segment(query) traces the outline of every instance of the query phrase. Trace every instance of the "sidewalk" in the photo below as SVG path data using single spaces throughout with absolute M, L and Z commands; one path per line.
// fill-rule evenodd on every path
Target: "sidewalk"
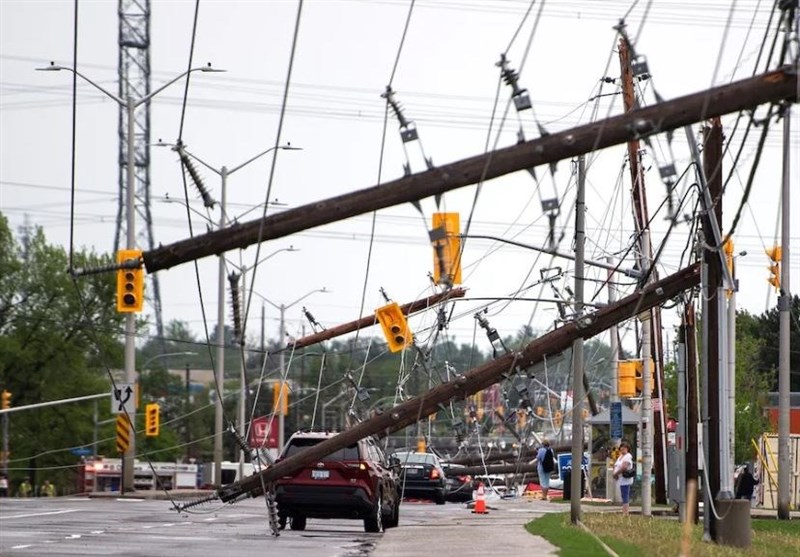
M 528 557 L 558 556 L 557 548 L 541 537 L 530 534 L 523 528 L 525 524 L 546 513 L 569 511 L 569 503 L 546 502 L 521 497 L 512 499 L 493 499 L 487 502 L 490 514 L 473 514 L 463 506 L 461 512 L 424 525 L 404 525 L 401 518 L 401 527 L 387 530 L 377 544 L 370 557 L 409 557 L 423 555 L 470 557 L 484 557 L 488 555 L 524 555 Z

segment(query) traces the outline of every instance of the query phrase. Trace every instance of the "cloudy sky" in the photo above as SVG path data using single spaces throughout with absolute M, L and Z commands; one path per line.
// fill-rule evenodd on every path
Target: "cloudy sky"
M 150 109 L 151 141 L 184 142 L 192 153 L 213 168 L 233 168 L 281 141 L 304 149 L 279 152 L 270 188 L 271 156 L 261 157 L 228 178 L 228 215 L 244 222 L 258 217 L 269 198 L 268 214 L 399 178 L 407 162 L 414 173 L 426 169 L 423 154 L 438 166 L 516 142 L 520 126 L 529 140 L 539 136 L 538 124 L 553 132 L 622 112 L 615 26 L 623 16 L 637 52 L 646 58 L 652 78 L 638 84 L 645 104 L 653 103 L 655 89 L 667 100 L 762 72 L 774 33 L 767 30 L 772 1 L 618 0 L 565 0 L 531 3 L 526 0 L 416 0 L 373 0 L 306 0 L 299 11 L 297 1 L 151 0 L 150 55 L 153 90 L 193 66 L 210 64 L 226 73 L 197 73 L 156 95 Z M 51 61 L 71 66 L 75 35 L 75 5 L 72 1 L 0 0 L 0 209 L 15 230 L 26 222 L 43 227 L 49 241 L 67 246 L 73 229 L 75 245 L 108 254 L 113 249 L 118 201 L 118 105 L 87 84 L 78 81 L 75 154 L 75 215 L 70 215 L 72 140 L 72 78 L 68 72 L 36 72 Z M 262 298 L 285 306 L 288 332 L 299 336 L 304 304 L 325 327 L 352 320 L 384 303 L 380 289 L 402 304 L 431 294 L 432 251 L 426 235 L 436 203 L 426 198 L 419 212 L 411 205 L 384 210 L 262 244 L 259 259 L 292 246 L 300 251 L 281 251 L 257 267 L 248 331 L 256 336 Z M 527 323 L 544 332 L 559 316 L 551 299 L 573 283 L 572 262 L 503 243 L 471 239 L 464 253 L 464 284 L 472 301 L 458 303 L 448 332 L 461 342 L 472 342 L 475 312 L 486 307 L 489 320 L 505 336 Z M 540 201 L 557 197 L 563 205 L 556 222 L 561 251 L 572 252 L 575 182 L 573 164 L 562 160 L 553 176 L 540 167 L 538 185 L 526 171 L 485 183 L 477 198 L 474 186 L 444 195 L 440 209 L 460 213 L 462 229 L 473 210 L 470 234 L 502 237 L 538 247 L 545 244 L 549 226 Z M 765 249 L 780 239 L 781 124 L 773 124 L 735 238 L 741 289 L 738 306 L 758 314 L 776 303 L 768 284 Z M 633 232 L 625 149 L 610 149 L 589 157 L 586 258 L 598 261 L 627 251 Z M 151 188 L 154 240 L 164 245 L 204 232 L 219 219 L 218 207 L 207 212 L 194 189 L 190 189 L 191 226 L 187 219 L 181 167 L 170 148 L 151 148 Z M 117 93 L 117 2 L 110 0 L 78 1 L 77 69 L 101 86 Z M 199 290 L 194 265 L 187 264 L 159 273 L 164 321 L 183 319 L 202 337 L 204 305 L 209 327 L 216 323 L 217 261 L 211 257 L 198 262 Z M 680 175 L 690 163 L 683 132 L 669 146 L 662 135 L 643 154 L 654 245 L 660 246 L 668 228 L 658 167 L 672 161 Z M 747 140 L 723 201 L 725 232 L 741 204 L 761 128 L 756 128 Z M 662 277 L 686 265 L 690 226 L 677 224 L 657 264 Z M 503 52 L 533 101 L 533 110 L 518 114 L 508 106 L 511 88 L 499 84 L 498 60 Z M 380 96 L 390 82 L 407 118 L 415 122 L 420 140 L 403 146 L 393 114 L 385 124 L 385 101 Z M 745 118 L 733 135 L 734 114 L 723 121 L 731 149 L 725 161 L 725 176 L 741 143 Z M 690 215 L 696 199 L 691 172 L 673 195 Z M 256 263 L 256 246 L 227 254 L 228 269 Z M 279 311 L 266 303 L 267 336 L 277 337 Z M 219 176 L 200 166 L 206 187 L 219 200 Z M 280 138 L 281 110 L 296 27 L 297 39 Z M 411 321 L 423 339 L 436 316 L 427 313 Z M 585 288 L 588 299 L 603 303 L 609 294 L 594 281 Z M 560 267 L 564 274 L 553 283 L 540 284 L 543 268 Z M 800 162 L 798 123 L 791 137 L 795 170 Z M 665 313 L 666 324 L 675 323 L 676 309 Z M 605 278 L 605 270 L 594 269 L 589 278 Z M 630 293 L 630 281 L 622 278 L 621 293 Z M 305 295 L 323 287 L 331 292 Z M 489 347 L 479 330 L 479 345 Z M 634 266 L 631 255 L 621 266 Z

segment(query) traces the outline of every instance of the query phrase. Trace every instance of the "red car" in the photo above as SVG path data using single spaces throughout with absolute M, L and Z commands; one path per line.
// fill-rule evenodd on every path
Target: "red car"
M 289 523 L 291 530 L 305 530 L 308 518 L 346 518 L 363 520 L 365 532 L 378 532 L 398 525 L 400 500 L 396 470 L 390 466 L 383 451 L 372 438 L 366 438 L 333 453 L 312 464 L 278 480 L 275 491 L 281 529 Z M 301 431 L 294 434 L 288 441 L 280 458 L 286 458 L 334 436 L 337 432 Z

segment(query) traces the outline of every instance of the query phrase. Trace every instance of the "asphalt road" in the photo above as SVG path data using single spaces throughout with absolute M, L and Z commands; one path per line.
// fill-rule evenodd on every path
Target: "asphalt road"
M 486 554 L 484 543 L 521 551 L 527 555 L 555 555 L 554 548 L 541 539 L 524 531 L 522 525 L 541 513 L 563 510 L 563 505 L 522 500 L 493 502 L 493 511 L 486 515 L 474 515 L 461 504 L 436 505 L 426 502 L 404 502 L 401 508 L 400 526 L 382 534 L 365 534 L 361 520 L 309 520 L 305 531 L 282 530 L 279 537 L 271 536 L 263 499 L 246 500 L 232 505 L 207 505 L 182 513 L 173 512 L 169 501 L 152 499 L 82 498 L 59 497 L 31 499 L 0 499 L 0 555 L 7 557 L 37 556 L 184 557 L 188 555 L 249 557 L 276 554 L 298 557 L 373 557 L 419 555 L 434 551 L 438 554 L 462 557 Z

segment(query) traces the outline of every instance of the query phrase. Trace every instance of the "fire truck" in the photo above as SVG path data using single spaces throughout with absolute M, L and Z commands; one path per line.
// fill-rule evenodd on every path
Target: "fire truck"
M 197 487 L 198 481 L 198 465 L 169 462 L 146 462 L 134 460 L 134 490 L 171 489 L 193 489 Z M 120 491 L 122 472 L 122 460 L 118 458 L 108 458 L 97 456 L 83 459 L 78 470 L 78 492 L 88 493 L 95 492 L 107 492 Z

